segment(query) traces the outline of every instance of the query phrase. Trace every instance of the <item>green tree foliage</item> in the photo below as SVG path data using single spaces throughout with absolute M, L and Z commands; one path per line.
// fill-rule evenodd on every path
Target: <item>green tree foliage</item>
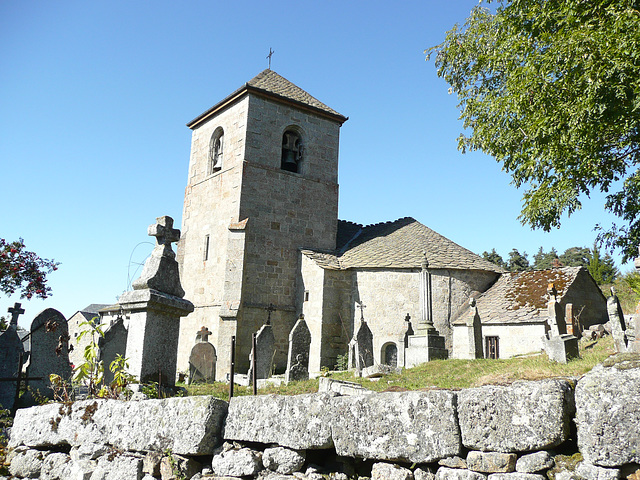
M 614 282 L 616 293 L 620 301 L 622 307 L 625 314 L 634 314 L 639 301 L 640 301 L 640 275 L 634 270 L 630 270 L 618 276 Z
M 589 272 L 598 285 L 608 284 L 613 282 L 618 274 L 618 270 L 612 257 L 607 254 L 603 257 L 601 256 L 598 244 L 595 243 L 589 254 L 589 264 L 586 266 Z
M 529 270 L 530 268 L 529 260 L 525 251 L 522 255 L 515 247 L 509 254 L 509 258 L 507 266 L 507 269 L 512 272 L 517 272 Z
M 609 248 L 620 248 L 626 260 L 636 255 L 640 237 L 640 54 L 640 2 L 636 0 L 555 1 L 543 0 L 500 0 L 494 14 L 480 5 L 474 8 L 463 27 L 457 26 L 447 32 L 444 42 L 426 51 L 428 59 L 434 52 L 438 75 L 446 80 L 457 95 L 465 132 L 457 139 L 460 150 L 481 150 L 494 157 L 511 176 L 515 187 L 526 187 L 520 221 L 547 231 L 560 226 L 562 214 L 570 215 L 581 208 L 581 198 L 597 190 L 608 193 L 604 206 L 622 221 L 599 234 Z
M 44 299 L 51 295 L 51 289 L 47 284 L 46 275 L 57 269 L 59 264 L 53 260 L 42 259 L 33 252 L 27 251 L 23 240 L 8 242 L 0 238 L 0 291 L 10 296 L 18 290 L 23 298 L 30 299 L 34 296 Z
M 554 247 L 548 252 L 544 252 L 542 245 L 538 251 L 533 257 L 534 262 L 533 267 L 536 271 L 537 270 L 551 269 L 554 265 L 554 261 L 559 258 L 557 252 Z
M 559 259 L 563 266 L 588 266 L 589 262 L 590 254 L 591 253 L 589 249 L 585 247 L 573 247 L 566 249 L 564 253 L 560 255 Z
M 494 248 L 490 251 L 492 252 L 486 252 L 488 251 L 483 252 L 482 257 L 486 260 L 495 264 L 501 267 L 506 268 L 506 264 L 502 257 L 496 252 L 495 248 Z

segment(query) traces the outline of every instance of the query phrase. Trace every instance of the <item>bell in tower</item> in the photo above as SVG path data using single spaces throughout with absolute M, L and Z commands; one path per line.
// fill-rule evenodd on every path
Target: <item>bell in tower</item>
M 299 164 L 302 158 L 302 153 L 303 149 L 300 137 L 296 132 L 290 131 L 286 131 L 283 136 L 282 150 L 281 169 L 299 174 Z

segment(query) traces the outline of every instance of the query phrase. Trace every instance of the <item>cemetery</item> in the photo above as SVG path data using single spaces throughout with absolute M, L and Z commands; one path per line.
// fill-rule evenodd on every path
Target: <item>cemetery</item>
M 554 283 L 547 285 L 547 315 L 541 343 L 551 362 L 568 363 L 578 355 L 578 337 L 610 331 L 616 353 L 584 376 L 525 381 L 452 390 L 434 388 L 414 391 L 373 392 L 351 382 L 322 377 L 317 394 L 230 396 L 227 401 L 210 396 L 183 396 L 176 387 L 177 329 L 181 318 L 194 307 L 184 298 L 172 244 L 180 237 L 170 217 L 160 217 L 148 230 L 157 243 L 132 291 L 120 296 L 121 318 L 116 318 L 102 336 L 100 348 L 104 362 L 121 352 L 130 364 L 129 370 L 142 383 L 157 382 L 164 398 L 151 399 L 137 387 L 129 400 L 93 398 L 17 409 L 9 433 L 8 478 L 77 479 L 270 479 L 486 479 L 510 479 L 581 478 L 585 479 L 632 478 L 640 473 L 640 341 L 637 336 L 639 315 L 628 325 L 615 294 L 607 299 L 607 325 L 586 326 L 574 317 L 567 321 Z M 30 346 L 25 369 L 25 343 L 16 334 L 17 318 L 25 310 L 18 304 L 8 310 L 12 315 L 9 327 L 0 337 L 3 375 L 16 380 L 0 383 L 4 408 L 14 408 L 20 380 L 47 395 L 54 393 L 46 384 L 50 374 L 70 379 L 68 323 L 59 312 L 49 309 L 34 317 L 29 335 Z M 366 305 L 360 305 L 360 324 L 349 345 L 348 367 L 355 377 L 380 378 L 396 370 L 377 362 L 373 354 L 374 336 L 365 317 Z M 310 378 L 309 361 L 313 340 L 304 315 L 300 315 L 289 335 L 286 383 Z M 271 322 L 271 309 L 267 307 L 265 322 L 253 336 L 248 383 L 269 380 L 276 348 Z M 214 382 L 217 357 L 205 326 L 197 332 L 190 359 L 189 381 Z M 409 334 L 404 355 L 410 358 L 446 359 L 445 341 L 432 324 L 425 325 L 421 344 L 411 343 Z M 468 354 L 473 358 L 484 357 L 477 304 L 471 300 L 465 325 Z M 580 460 L 563 467 L 562 458 L 577 456 Z
M 18 332 L 18 317 L 26 312 L 19 302 L 9 309 L 10 321 L 0 336 L 0 404 L 14 420 L 0 434 L 9 446 L 0 479 L 95 480 L 209 479 L 318 480 L 468 480 L 602 480 L 640 477 L 640 305 L 633 317 L 625 316 L 614 290 L 607 300 L 585 267 L 562 267 L 510 273 L 409 217 L 367 225 L 338 219 L 338 149 L 340 128 L 349 119 L 268 68 L 188 123 L 192 144 L 181 231 L 170 216 L 159 216 L 147 231 L 156 241 L 140 275 L 113 305 L 91 304 L 68 319 L 51 307 L 35 316 L 26 335 Z M 453 365 L 447 361 L 487 362 L 534 356 L 551 365 L 569 365 L 609 334 L 615 353 L 586 373 L 445 389 L 430 385 L 409 390 L 386 381 L 426 364 Z M 258 389 L 270 385 L 293 385 L 319 378 L 317 391 L 296 395 L 258 395 Z M 188 385 L 222 383 L 229 396 L 186 395 Z M 388 388 L 376 392 L 353 380 L 366 379 Z M 233 395 L 237 386 L 250 387 L 253 395 Z M 337 364 L 344 373 L 329 372 Z

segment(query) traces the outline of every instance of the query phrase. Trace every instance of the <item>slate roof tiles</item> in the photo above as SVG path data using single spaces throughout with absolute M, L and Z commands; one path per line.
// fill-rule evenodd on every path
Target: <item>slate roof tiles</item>
M 265 69 L 234 92 L 194 119 L 187 123 L 188 128 L 194 128 L 213 113 L 236 100 L 241 96 L 252 91 L 259 94 L 293 103 L 305 108 L 307 108 L 330 117 L 342 124 L 347 120 L 347 118 L 318 100 L 304 90 L 270 69 Z
M 430 268 L 492 271 L 503 272 L 501 268 L 439 234 L 409 216 L 395 221 L 365 226 L 339 220 L 337 240 L 337 252 L 326 252 L 303 250 L 304 254 L 315 261 L 321 268 L 334 269 L 365 268 L 420 268 L 425 254 Z
M 546 311 L 548 300 L 547 288 L 550 282 L 556 287 L 558 299 L 561 299 L 576 278 L 582 267 L 564 267 L 552 269 L 503 274 L 491 288 L 482 294 L 476 296 L 478 312 L 483 324 L 540 323 L 546 316 Z M 466 315 L 469 311 L 469 306 L 467 302 L 454 316 L 453 324 L 464 324 Z

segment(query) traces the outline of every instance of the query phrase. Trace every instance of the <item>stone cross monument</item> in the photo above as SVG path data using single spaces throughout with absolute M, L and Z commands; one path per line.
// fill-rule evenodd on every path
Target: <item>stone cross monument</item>
M 181 231 L 173 228 L 173 219 L 168 216 L 158 217 L 156 224 L 149 226 L 148 235 L 156 237 L 156 245 L 150 257 L 146 262 L 141 275 L 132 285 L 134 290 L 124 293 L 117 301 L 130 318 L 126 350 L 126 356 L 129 361 L 129 372 L 137 377 L 141 383 L 158 382 L 164 386 L 174 386 L 175 382 L 180 318 L 192 312 L 195 306 L 189 301 L 183 299 L 184 293 L 180 283 L 178 265 L 170 243 L 179 241 Z

